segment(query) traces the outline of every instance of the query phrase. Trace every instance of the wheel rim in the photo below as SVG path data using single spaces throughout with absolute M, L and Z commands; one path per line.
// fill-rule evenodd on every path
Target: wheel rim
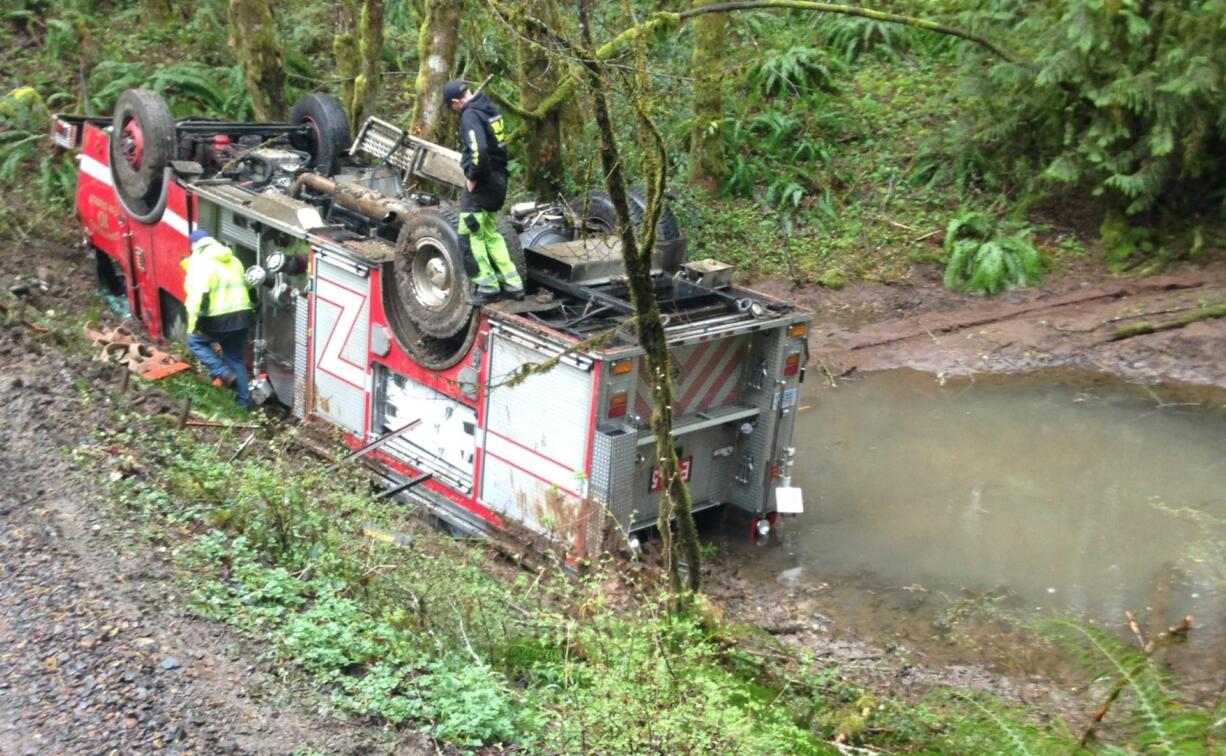
M 121 132 L 120 145 L 121 152 L 125 160 L 132 169 L 139 170 L 143 160 L 143 132 L 137 120 L 129 118 L 124 124 Z
M 315 153 L 318 157 L 322 144 L 322 133 L 318 124 L 315 119 L 309 116 L 304 116 L 300 122 L 308 124 L 314 133 L 315 139 Z
M 450 297 L 455 284 L 455 275 L 450 258 L 440 241 L 433 238 L 423 238 L 417 242 L 411 268 L 410 283 L 414 298 L 425 307 L 437 310 L 444 308 Z

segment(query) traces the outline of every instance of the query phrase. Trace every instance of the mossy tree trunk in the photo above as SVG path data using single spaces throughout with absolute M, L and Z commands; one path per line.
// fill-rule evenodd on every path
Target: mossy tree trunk
M 537 118 L 527 119 L 523 151 L 526 187 L 533 195 L 544 198 L 561 194 L 563 187 L 562 142 L 562 108 L 554 107 Z M 526 27 L 517 41 L 519 85 L 522 111 L 535 112 L 554 95 L 560 83 L 559 69 L 562 62 L 551 58 L 543 45 L 546 41 L 534 27 Z M 560 28 L 559 16 L 554 0 L 530 0 L 524 3 L 526 12 L 553 28 Z
M 285 67 L 278 41 L 270 0 L 229 0 L 229 19 L 231 30 L 231 43 L 244 70 L 246 84 L 257 118 L 263 121 L 280 121 L 286 119 L 288 110 L 285 95 Z
M 354 115 L 350 110 L 351 104 L 354 100 L 355 84 L 361 71 L 361 53 L 359 48 L 357 31 L 359 12 L 356 0 L 338 0 L 336 30 L 333 42 L 333 53 L 341 86 L 340 101 L 349 119 L 351 127 L 356 126 Z
M 337 32 L 333 44 L 333 52 L 341 82 L 341 101 L 351 126 L 355 132 L 369 114 L 383 80 L 381 55 L 383 40 L 384 0 L 363 0 L 360 5 L 356 0 L 338 0 Z
M 370 113 L 372 106 L 379 94 L 382 83 L 382 51 L 384 28 L 384 0 L 363 0 L 359 26 L 358 48 L 361 62 L 361 70 L 355 85 L 350 115 L 351 123 L 356 129 Z
M 427 0 L 425 17 L 421 26 L 418 43 L 419 69 L 416 81 L 416 98 L 411 119 L 410 132 L 424 139 L 435 141 L 439 140 L 447 111 L 441 98 L 442 86 L 452 77 L 458 43 L 460 19 L 463 4 L 462 0 Z
M 723 82 L 723 63 L 727 50 L 726 26 L 727 14 L 717 13 L 700 16 L 693 22 L 692 73 L 694 77 L 693 118 L 690 145 L 690 182 L 710 194 L 719 191 L 728 173 L 722 130 L 724 112 L 722 96 Z M 694 0 L 693 8 L 712 4 L 716 0 Z
M 673 396 L 667 340 L 651 274 L 651 251 L 654 245 L 655 228 L 662 211 L 667 166 L 661 153 L 662 140 L 640 102 L 638 111 L 652 144 L 647 147 L 644 163 L 652 174 L 640 237 L 636 237 L 627 195 L 626 182 L 607 97 L 603 70 L 593 54 L 581 51 L 588 82 L 592 90 L 597 127 L 600 138 L 600 157 L 607 191 L 620 219 L 618 230 L 631 300 L 634 305 L 640 345 L 644 350 L 651 383 L 650 390 L 654 406 L 652 426 L 656 440 L 656 460 L 667 494 L 661 497 L 658 523 L 666 569 L 674 592 L 679 595 L 682 587 L 678 556 L 684 558 L 687 568 L 686 588 L 695 592 L 700 586 L 700 553 L 688 489 L 679 472 L 680 466 L 673 440 Z M 585 4 L 580 4 L 580 21 L 586 46 L 591 47 L 591 34 Z M 675 544 L 672 533 L 675 520 L 681 541 Z
M 170 0 L 142 0 L 141 5 L 147 22 L 153 25 L 163 25 L 170 21 L 172 16 L 173 11 Z

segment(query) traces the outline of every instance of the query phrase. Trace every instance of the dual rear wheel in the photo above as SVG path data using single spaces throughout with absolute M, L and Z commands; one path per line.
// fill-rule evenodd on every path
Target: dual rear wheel
M 178 132 L 168 104 L 158 92 L 146 89 L 128 89 L 120 95 L 113 113 L 109 160 L 115 189 L 128 210 L 142 222 L 151 223 L 158 221 L 163 210 L 168 167 L 178 156 Z M 289 124 L 310 126 L 307 135 L 291 135 L 291 145 L 312 155 L 312 165 L 316 171 L 330 175 L 340 157 L 350 146 L 348 122 L 339 101 L 328 95 L 313 93 L 302 96 L 291 108 Z M 218 133 L 225 133 L 225 123 L 218 123 Z

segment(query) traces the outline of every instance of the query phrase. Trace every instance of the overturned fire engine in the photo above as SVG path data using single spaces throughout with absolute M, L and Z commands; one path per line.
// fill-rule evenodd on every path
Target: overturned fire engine
M 57 115 L 53 134 L 59 146 L 80 151 L 76 210 L 103 285 L 157 338 L 181 341 L 186 337 L 182 259 L 189 255 L 188 233 L 200 227 L 233 248 L 246 267 L 258 314 L 250 351 L 254 400 L 282 402 L 302 419 L 317 418 L 339 427 L 353 447 L 378 446 L 371 454 L 396 482 L 397 495 L 421 505 L 456 531 L 472 534 L 502 532 L 542 539 L 572 555 L 589 556 L 655 522 L 663 486 L 656 466 L 648 374 L 633 329 L 612 203 L 593 191 L 571 203 L 520 203 L 499 224 L 528 288 L 528 299 L 473 309 L 454 200 L 464 179 L 455 153 L 372 117 L 353 140 L 338 102 L 314 93 L 297 101 L 287 123 L 234 123 L 172 116 L 163 98 L 148 90 L 129 90 L 120 96 L 112 119 Z M 658 225 L 652 267 L 672 360 L 676 449 L 696 510 L 728 505 L 748 513 L 751 538 L 768 533 L 779 512 L 800 511 L 800 492 L 790 487 L 791 445 L 811 312 L 733 285 L 729 266 L 710 260 L 690 262 L 675 219 L 667 210 Z M 561 356 L 556 367 L 520 380 L 508 380 L 521 366 Z M 621 325 L 623 329 L 593 348 L 575 348 Z M 643 213 L 643 196 L 632 191 L 636 215 Z

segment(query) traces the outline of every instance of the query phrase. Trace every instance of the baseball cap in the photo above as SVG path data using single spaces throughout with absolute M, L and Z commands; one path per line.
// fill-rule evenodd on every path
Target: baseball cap
M 210 234 L 205 229 L 197 229 L 190 234 L 189 241 L 193 245 L 201 240 L 209 238 Z
M 462 98 L 468 87 L 462 80 L 450 80 L 443 86 L 442 93 L 444 103 L 449 105 L 453 100 Z

